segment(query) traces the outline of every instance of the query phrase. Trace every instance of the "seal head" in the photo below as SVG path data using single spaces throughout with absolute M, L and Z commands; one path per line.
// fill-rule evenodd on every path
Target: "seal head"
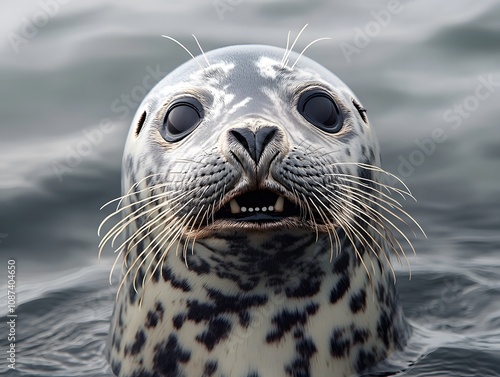
M 380 165 L 378 146 L 364 110 L 351 90 L 331 72 L 312 60 L 287 50 L 266 46 L 250 45 L 222 48 L 190 60 L 165 77 L 145 98 L 133 120 L 123 158 L 123 194 L 120 208 L 114 213 L 124 216 L 103 239 L 102 246 L 124 232 L 125 240 L 119 248 L 124 270 L 111 325 L 108 357 L 116 376 L 229 376 L 234 377 L 345 376 L 365 370 L 404 345 L 408 332 L 395 291 L 389 254 L 405 255 L 394 234 L 400 231 L 389 218 L 404 216 L 399 204 L 382 189 L 390 189 Z

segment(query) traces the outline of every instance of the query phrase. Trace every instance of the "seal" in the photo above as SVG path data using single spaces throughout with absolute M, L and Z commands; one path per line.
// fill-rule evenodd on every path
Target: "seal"
M 107 356 L 115 375 L 123 377 L 197 376 L 264 377 L 348 376 L 365 371 L 405 345 L 409 332 L 397 295 L 390 256 L 405 256 L 400 239 L 412 244 L 395 223 L 410 218 L 390 193 L 410 195 L 405 186 L 381 169 L 378 145 L 364 109 L 357 98 L 339 78 L 314 61 L 288 49 L 257 45 L 225 47 L 196 57 L 171 72 L 146 95 L 132 123 L 123 158 L 122 191 L 117 210 L 105 219 L 122 216 L 103 238 L 100 247 L 124 234 L 117 261 L 123 260 L 123 272 L 110 329 Z

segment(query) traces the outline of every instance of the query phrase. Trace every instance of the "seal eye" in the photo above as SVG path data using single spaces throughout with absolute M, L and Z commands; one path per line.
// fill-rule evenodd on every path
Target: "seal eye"
M 166 141 L 173 142 L 179 141 L 193 131 L 200 123 L 203 117 L 203 108 L 199 101 L 194 98 L 189 97 L 176 100 L 176 101 L 171 104 L 166 114 L 161 132 L 163 137 Z
M 331 96 L 327 93 L 321 90 L 312 90 L 302 94 L 299 99 L 298 104 L 298 110 L 301 115 L 312 124 L 325 132 L 334 133 L 338 132 L 342 127 L 342 121 L 339 108 Z

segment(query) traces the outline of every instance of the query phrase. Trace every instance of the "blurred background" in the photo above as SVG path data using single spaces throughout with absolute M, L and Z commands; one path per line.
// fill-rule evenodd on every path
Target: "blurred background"
M 17 370 L 8 372 L 13 376 L 109 376 L 102 354 L 117 284 L 109 286 L 107 276 L 114 256 L 112 250 L 106 250 L 99 264 L 97 226 L 111 210 L 98 208 L 120 194 L 121 156 L 130 121 L 142 98 L 164 75 L 189 58 L 177 44 L 160 37 L 163 33 L 177 39 L 197 55 L 194 33 L 205 50 L 236 44 L 268 44 L 285 48 L 288 30 L 293 39 L 305 24 L 309 24 L 294 49 L 300 52 L 311 40 L 326 36 L 332 39 L 313 45 L 306 54 L 338 75 L 359 97 L 380 140 L 383 168 L 403 178 L 419 202 L 405 201 L 405 207 L 424 228 L 429 238 L 418 237 L 414 242 L 418 256 L 411 259 L 412 279 L 406 266 L 398 267 L 398 284 L 405 311 L 415 330 L 411 357 L 415 366 L 396 375 L 423 375 L 486 376 L 500 375 L 500 104 L 500 5 L 496 0 L 439 2 L 402 0 L 340 3 L 323 0 L 305 1 L 193 0 L 180 3 L 150 0 L 141 2 L 110 0 L 106 1 L 28 0 L 21 2 L 5 1 L 0 4 L 0 309 L 1 322 L 6 323 L 7 260 L 17 260 Z M 2 353 L 8 342 L 1 336 Z M 0 373 L 8 369 L 1 362 Z

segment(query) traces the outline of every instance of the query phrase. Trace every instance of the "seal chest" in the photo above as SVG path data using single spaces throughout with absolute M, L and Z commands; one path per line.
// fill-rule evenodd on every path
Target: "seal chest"
M 113 315 L 108 345 L 108 358 L 116 376 L 192 376 L 263 377 L 349 376 L 365 370 L 405 344 L 408 331 L 395 290 L 390 255 L 405 255 L 394 234 L 400 232 L 393 220 L 406 215 L 388 191 L 405 192 L 384 182 L 378 147 L 364 110 L 350 89 L 329 71 L 306 57 L 279 48 L 249 45 L 223 48 L 192 59 L 165 77 L 145 98 L 133 120 L 123 158 L 123 194 L 120 207 L 113 215 L 123 216 L 103 238 L 101 247 L 123 233 L 125 239 L 118 249 L 123 262 L 123 275 Z

